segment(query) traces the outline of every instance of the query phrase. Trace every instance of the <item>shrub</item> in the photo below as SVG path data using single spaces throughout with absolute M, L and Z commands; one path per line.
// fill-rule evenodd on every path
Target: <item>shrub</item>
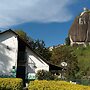
M 22 90 L 23 86 L 22 79 L 16 78 L 0 78 L 0 90 Z
M 37 80 L 30 82 L 28 88 L 28 90 L 90 90 L 90 86 L 85 86 L 76 84 L 72 84 L 68 82 L 64 81 L 48 81 L 44 80 L 40 81 Z
M 37 79 L 40 80 L 53 80 L 54 78 L 54 76 L 48 71 L 43 70 L 39 70 L 36 75 Z

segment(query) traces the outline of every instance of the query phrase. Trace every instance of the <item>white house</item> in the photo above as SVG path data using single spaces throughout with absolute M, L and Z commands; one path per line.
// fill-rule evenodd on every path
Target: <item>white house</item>
M 36 74 L 38 70 L 43 70 L 41 69 L 49 71 L 49 65 L 45 62 L 43 60 L 36 52 L 31 49 L 29 44 L 23 40 L 20 36 L 13 31 L 11 30 L 6 30 L 8 31 L 1 32 L 0 35 L 0 77 L 18 77 L 24 79 L 22 80 L 28 79 L 35 78 L 35 74 Z
M 45 70 L 50 71 L 48 70 L 52 71 L 57 70 L 62 70 L 62 68 L 54 65 L 50 63 L 47 61 L 37 53 L 30 48 L 30 44 L 29 44 L 22 39 L 19 35 L 10 29 L 6 31 L 0 33 L 0 77 L 13 77 L 22 78 L 24 82 L 24 86 L 25 84 L 25 80 L 28 79 L 35 79 L 35 76 L 38 70 Z

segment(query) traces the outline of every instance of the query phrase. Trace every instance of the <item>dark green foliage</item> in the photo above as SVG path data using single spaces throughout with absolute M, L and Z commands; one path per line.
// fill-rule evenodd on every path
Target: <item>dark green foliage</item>
M 80 69 L 78 73 L 76 74 L 76 78 L 80 80 L 82 84 L 89 85 L 90 85 L 90 46 L 86 46 L 88 47 L 75 47 L 73 48 L 76 55 L 77 55 L 78 61 L 78 65 Z M 83 82 L 84 81 L 86 82 Z
M 34 42 L 30 42 L 31 48 L 39 54 L 44 58 L 47 60 L 50 60 L 51 54 L 51 53 L 45 46 L 45 44 L 43 40 L 35 40 Z
M 24 39 L 27 39 L 27 34 L 22 30 L 15 30 L 15 31 L 18 35 Z
M 70 38 L 68 36 L 65 40 L 65 44 L 68 45 L 70 45 Z
M 45 44 L 43 40 L 34 40 L 23 31 L 21 30 L 15 30 L 16 33 L 28 43 L 29 43 L 30 47 L 44 58 L 47 60 L 50 60 L 51 54 L 51 53 L 45 46 Z
M 63 68 L 64 68 L 64 74 L 66 75 L 64 75 L 67 79 L 71 80 L 69 79 L 75 78 L 75 75 L 79 70 L 77 57 L 74 52 L 72 47 L 66 46 L 59 46 L 61 47 L 54 48 L 52 52 L 51 61 L 52 63 L 62 67 Z M 61 62 L 65 62 L 68 64 L 66 65 L 68 66 L 64 67 L 61 66 Z
M 31 37 L 27 35 L 27 33 L 22 30 L 15 30 L 16 33 L 23 39 L 28 42 L 29 42 L 33 41 Z
M 54 80 L 55 79 L 54 74 L 53 76 L 50 72 L 43 70 L 39 70 L 36 75 L 37 79 L 40 80 Z

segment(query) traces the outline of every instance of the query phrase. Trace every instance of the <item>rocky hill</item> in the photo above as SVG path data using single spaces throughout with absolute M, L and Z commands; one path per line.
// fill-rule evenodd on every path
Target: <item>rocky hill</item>
M 85 8 L 84 9 L 84 10 L 80 15 L 76 17 L 69 31 L 69 35 L 71 43 L 71 45 L 78 44 L 83 44 L 90 43 L 90 10 L 89 10 Z

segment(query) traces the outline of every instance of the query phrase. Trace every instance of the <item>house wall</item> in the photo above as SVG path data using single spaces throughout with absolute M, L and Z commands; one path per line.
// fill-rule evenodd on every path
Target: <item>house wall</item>
M 13 70 L 13 66 L 15 66 L 17 70 L 18 67 L 17 66 L 18 61 L 17 63 L 18 55 L 18 39 L 16 35 L 12 32 L 6 32 L 2 34 L 0 34 L 0 78 L 1 76 L 3 77 L 5 76 L 6 77 L 10 76 L 11 78 L 13 74 L 14 77 L 16 77 L 16 72 L 14 68 Z M 25 56 L 27 56 L 25 65 L 26 67 L 26 79 L 28 75 L 28 79 L 35 79 L 35 74 L 36 74 L 38 70 L 43 70 L 41 69 L 49 71 L 49 65 L 48 65 L 36 54 L 28 47 L 26 46 L 25 54 L 26 52 Z
M 33 74 L 37 73 L 38 70 L 43 70 L 41 69 L 49 71 L 49 66 L 38 56 L 34 53 L 27 47 L 26 50 L 28 62 L 28 64 L 26 70 L 27 68 L 26 73 L 27 71 L 28 75 L 32 75 L 31 74 L 34 76 Z
M 6 75 L 12 75 L 11 71 L 12 72 L 13 65 L 14 66 L 18 67 L 17 66 L 17 55 L 18 47 L 18 43 L 16 35 L 12 34 L 14 33 L 8 32 L 6 33 L 0 34 L 0 76 L 3 75 L 3 76 Z

